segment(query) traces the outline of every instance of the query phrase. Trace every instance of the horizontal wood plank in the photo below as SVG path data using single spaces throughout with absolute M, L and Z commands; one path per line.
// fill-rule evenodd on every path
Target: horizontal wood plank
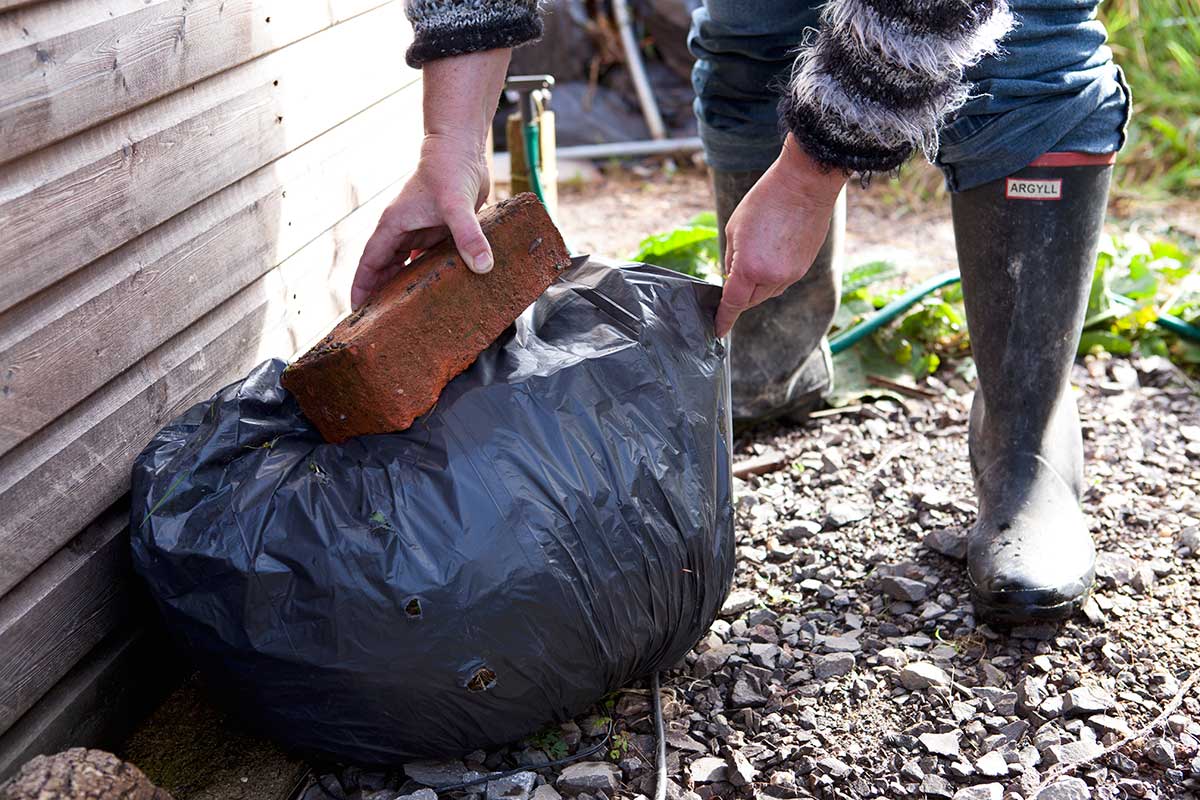
M 115 632 L 95 649 L 0 738 L 0 784 L 36 755 L 49 755 L 74 746 L 115 749 L 141 719 L 180 681 L 183 674 L 183 662 L 170 646 L 159 627 L 143 628 L 131 626 Z
M 419 74 L 404 63 L 403 52 L 411 33 L 399 3 L 391 3 L 13 162 L 0 171 L 0 264 L 0 311 L 5 310 L 241 178 L 417 80 Z
M 412 85 L 375 105 L 312 142 L 211 197 L 96 262 L 83 272 L 0 317 L 0 385 L 0 455 L 12 449 L 184 328 L 291 255 L 395 179 L 415 167 L 421 133 L 419 85 Z
M 145 604 L 138 609 L 131 601 L 134 585 L 129 555 L 127 503 L 118 503 L 0 600 L 0 734 L 9 728 L 89 651 L 122 624 L 127 624 L 147 610 Z
M 0 163 L 14 159 L 208 77 L 299 40 L 380 5 L 389 0 L 326 0 L 317 3 L 288 0 L 56 0 L 0 14 Z
M 324 234 L 176 336 L 0 460 L 0 476 L 22 476 L 0 488 L 0 553 L 0 595 L 12 589 L 101 511 L 128 490 L 129 471 L 136 454 L 166 422 L 226 384 L 245 375 L 252 366 L 268 357 L 290 357 L 321 337 L 348 308 L 348 286 L 361 249 L 384 208 L 401 184 L 400 180 L 386 188 Z
M 23 6 L 32 5 L 33 3 L 43 1 L 41 0 L 0 0 L 0 12 L 3 12 Z

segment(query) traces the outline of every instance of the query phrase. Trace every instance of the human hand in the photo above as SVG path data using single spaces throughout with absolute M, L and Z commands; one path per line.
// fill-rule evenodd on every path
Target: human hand
M 451 236 L 463 261 L 473 272 L 486 273 L 494 266 L 492 252 L 475 215 L 487 197 L 489 178 L 486 163 L 486 139 L 503 85 L 511 50 L 501 48 L 439 59 L 424 66 L 423 92 L 425 133 L 417 169 L 385 211 L 363 251 L 351 288 L 351 308 L 358 309 L 372 294 L 419 253 Z
M 725 283 L 716 318 L 716 334 L 725 336 L 744 311 L 780 294 L 806 274 L 825 240 L 838 196 L 848 177 L 839 170 L 827 170 L 811 159 L 789 134 L 781 155 L 738 205 L 726 226 Z
M 381 216 L 377 227 L 364 248 L 351 289 L 351 305 L 356 310 L 379 288 L 421 252 L 451 236 L 464 263 L 474 272 L 487 273 L 494 265 L 491 249 L 475 215 L 487 198 L 489 179 L 484 152 L 466 143 L 428 134 L 423 144 L 418 168 Z

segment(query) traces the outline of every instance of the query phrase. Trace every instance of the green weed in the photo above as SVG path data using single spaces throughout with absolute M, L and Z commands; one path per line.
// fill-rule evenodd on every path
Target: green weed
M 553 762 L 565 758 L 569 755 L 569 748 L 560 728 L 554 724 L 550 724 L 528 739 L 531 745 L 545 753 Z
M 709 211 L 696 216 L 685 225 L 666 232 L 648 237 L 641 242 L 638 251 L 632 256 L 632 260 L 659 266 L 694 277 L 706 280 L 717 279 L 720 274 L 718 235 L 715 215 Z
M 613 761 L 618 761 L 626 755 L 630 747 L 632 739 L 628 731 L 622 731 L 613 735 L 610 743 L 609 758 Z
M 1101 6 L 1099 16 L 1106 25 L 1115 59 L 1122 67 L 1132 91 L 1134 104 L 1128 132 L 1128 142 L 1117 163 L 1117 183 L 1125 189 L 1158 193 L 1188 193 L 1200 190 L 1200 61 L 1200 0 L 1109 0 Z

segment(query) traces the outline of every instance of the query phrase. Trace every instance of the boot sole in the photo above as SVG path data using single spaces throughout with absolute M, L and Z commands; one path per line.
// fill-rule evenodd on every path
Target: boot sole
M 971 595 L 977 616 L 988 622 L 1009 626 L 1046 622 L 1060 622 L 1066 620 L 1082 609 L 1091 594 L 1091 588 L 1076 598 L 1052 605 L 1000 603 L 984 598 L 972 587 Z

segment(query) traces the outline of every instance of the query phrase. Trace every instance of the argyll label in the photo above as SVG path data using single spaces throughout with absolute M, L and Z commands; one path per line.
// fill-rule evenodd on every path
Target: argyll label
M 1027 179 L 1010 177 L 1006 179 L 1006 199 L 1035 200 L 1060 200 L 1062 196 L 1062 179 Z

